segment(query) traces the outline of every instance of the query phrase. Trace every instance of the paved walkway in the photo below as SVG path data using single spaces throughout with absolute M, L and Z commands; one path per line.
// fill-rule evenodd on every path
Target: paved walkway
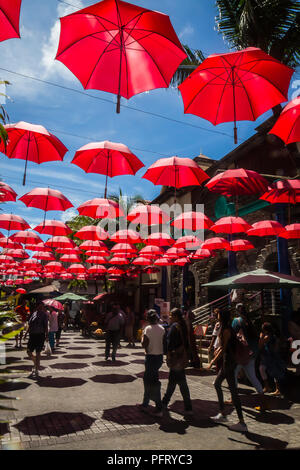
M 61 345 L 50 358 L 43 355 L 41 377 L 37 380 L 30 379 L 31 364 L 26 355 L 26 350 L 15 350 L 13 340 L 7 345 L 7 366 L 1 366 L 2 371 L 8 368 L 13 369 L 16 381 L 0 385 L 0 393 L 9 396 L 11 400 L 1 400 L 0 419 L 0 449 L 41 449 L 54 450 L 105 449 L 109 450 L 138 449 L 168 450 L 211 449 L 281 449 L 300 448 L 300 404 L 290 402 L 282 398 L 272 398 L 273 411 L 259 414 L 253 408 L 257 401 L 252 389 L 241 385 L 241 396 L 249 433 L 241 434 L 230 431 L 228 425 L 236 422 L 236 414 L 232 407 L 228 407 L 228 424 L 217 425 L 208 419 L 219 411 L 213 384 L 213 375 L 193 369 L 187 369 L 188 379 L 195 415 L 192 419 L 186 420 L 183 415 L 183 406 L 180 392 L 176 390 L 171 403 L 170 417 L 156 418 L 142 413 L 135 404 L 141 402 L 143 390 L 143 363 L 144 353 L 141 347 L 127 349 L 124 342 L 118 352 L 118 359 L 116 363 L 104 361 L 104 341 L 83 338 L 78 332 L 68 331 L 62 335 Z M 165 364 L 161 371 L 162 391 L 166 388 L 168 373 Z M 224 387 L 225 397 L 229 398 L 228 389 Z M 21 398 L 17 402 L 13 397 Z

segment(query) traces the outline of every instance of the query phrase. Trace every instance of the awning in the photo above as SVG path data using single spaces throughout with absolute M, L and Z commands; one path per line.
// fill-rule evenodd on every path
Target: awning
M 110 295 L 109 294 L 105 292 L 106 293 L 102 293 L 93 298 L 94 301 L 103 299 L 103 297 L 108 296 L 106 295 Z

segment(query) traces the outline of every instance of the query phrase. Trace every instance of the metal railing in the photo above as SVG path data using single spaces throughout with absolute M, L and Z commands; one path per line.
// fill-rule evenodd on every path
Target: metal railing
M 228 305 L 230 297 L 230 294 L 226 294 L 226 295 L 222 297 L 204 305 L 198 308 L 193 310 L 193 315 L 194 313 L 195 318 L 193 322 L 193 326 L 207 324 L 214 308 L 222 308 Z

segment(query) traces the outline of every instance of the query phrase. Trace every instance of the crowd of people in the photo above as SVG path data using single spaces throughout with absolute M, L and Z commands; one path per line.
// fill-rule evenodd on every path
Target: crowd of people
M 281 342 L 276 329 L 271 323 L 263 322 L 260 331 L 254 326 L 243 303 L 237 303 L 233 317 L 231 308 L 215 309 L 211 318 L 213 328 L 212 337 L 209 347 L 209 363 L 205 369 L 215 368 L 217 376 L 214 384 L 219 405 L 219 413 L 211 418 L 215 423 L 227 422 L 226 404 L 234 405 L 239 421 L 229 429 L 241 432 L 247 432 L 237 384 L 243 373 L 258 394 L 257 411 L 265 411 L 269 409 L 269 395 L 281 395 L 287 376 L 287 363 L 281 352 Z M 139 408 L 148 413 L 151 399 L 155 404 L 154 414 L 161 418 L 168 410 L 168 405 L 178 384 L 184 403 L 185 415 L 193 415 L 192 403 L 185 370 L 188 366 L 200 367 L 200 362 L 195 366 L 195 340 L 193 332 L 191 312 L 176 308 L 171 310 L 168 321 L 161 318 L 156 310 L 152 309 L 144 312 L 142 316 L 136 315 L 130 306 L 126 306 L 123 311 L 119 303 L 114 303 L 99 321 L 105 333 L 105 360 L 116 361 L 118 348 L 121 347 L 120 340 L 124 339 L 128 342 L 127 347 L 135 348 L 139 329 L 142 328 L 141 345 L 145 349 L 144 396 Z M 58 347 L 62 331 L 68 329 L 69 319 L 68 305 L 63 312 L 39 302 L 31 315 L 24 299 L 15 311 L 27 325 L 24 335 L 20 334 L 16 339 L 16 347 L 21 347 L 23 337 L 29 336 L 27 346 L 28 355 L 33 362 L 32 376 L 39 376 L 41 353 L 44 347 L 52 352 Z M 290 341 L 300 339 L 300 312 L 294 312 L 289 323 Z M 163 398 L 161 392 L 161 383 L 159 379 L 159 371 L 164 361 L 164 354 L 169 368 L 168 384 Z M 84 331 L 90 320 L 87 309 L 82 312 L 77 326 Z M 231 400 L 224 401 L 222 385 L 226 379 L 231 395 Z M 300 375 L 299 366 L 295 373 Z

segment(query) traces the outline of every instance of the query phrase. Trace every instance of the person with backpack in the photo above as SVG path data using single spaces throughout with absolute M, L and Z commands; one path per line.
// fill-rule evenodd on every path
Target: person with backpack
M 159 370 L 163 363 L 165 329 L 162 325 L 158 324 L 159 319 L 155 309 L 150 309 L 147 314 L 147 320 L 150 324 L 144 328 L 142 339 L 142 345 L 145 349 L 146 354 L 145 359 L 145 371 L 143 379 L 144 385 L 144 394 L 143 403 L 138 407 L 144 411 L 146 411 L 151 399 L 155 402 L 156 406 L 155 412 L 157 417 L 162 417 L 161 386 L 159 379 Z
M 190 393 L 186 379 L 185 369 L 188 365 L 189 361 L 189 347 L 187 326 L 181 310 L 178 308 L 173 308 L 170 313 L 170 326 L 167 338 L 167 364 L 170 369 L 167 388 L 162 401 L 163 409 L 167 411 L 168 405 L 177 385 L 178 385 L 184 401 L 185 415 L 192 415 L 193 413 Z
M 218 398 L 220 412 L 215 416 L 210 419 L 217 423 L 222 423 L 227 421 L 223 394 L 221 385 L 226 378 L 232 398 L 233 405 L 234 405 L 239 419 L 238 423 L 228 427 L 230 430 L 240 432 L 247 432 L 247 426 L 244 421 L 241 403 L 237 390 L 235 379 L 235 369 L 237 364 L 236 359 L 237 339 L 234 331 L 231 326 L 231 315 L 229 310 L 221 310 L 218 314 L 218 320 L 221 326 L 220 335 L 220 346 L 208 367 L 209 370 L 215 362 L 222 357 L 222 366 L 218 373 L 217 377 L 214 383 Z
M 29 357 L 33 362 L 33 367 L 31 375 L 33 377 L 39 375 L 40 363 L 40 356 L 44 346 L 45 341 L 49 342 L 48 341 L 48 316 L 43 303 L 39 302 L 37 305 L 36 309 L 28 319 L 28 327 L 26 335 L 28 331 L 29 337 L 27 348 L 27 352 Z M 33 354 L 34 350 L 36 353 L 35 357 Z

